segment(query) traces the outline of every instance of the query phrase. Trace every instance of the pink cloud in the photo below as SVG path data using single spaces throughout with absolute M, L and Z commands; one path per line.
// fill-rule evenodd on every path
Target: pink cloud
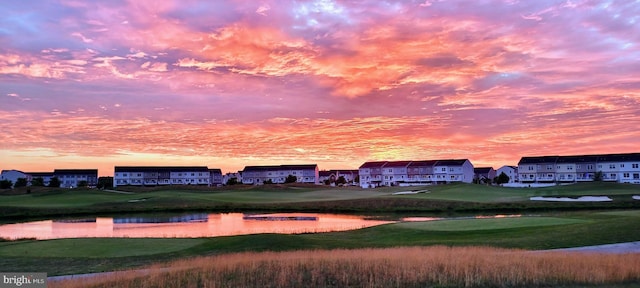
M 522 154 L 636 152 L 640 80 L 637 47 L 640 43 L 639 8 L 633 1 L 599 2 L 500 1 L 476 2 L 442 1 L 357 3 L 333 1 L 161 1 L 88 2 L 68 1 L 46 3 L 47 9 L 32 9 L 26 15 L 22 6 L 13 3 L 3 4 L 8 14 L 18 15 L 6 21 L 8 31 L 17 32 L 0 36 L 6 45 L 0 48 L 0 93 L 6 95 L 0 108 L 0 119 L 12 124 L 0 152 L 12 155 L 37 151 L 97 159 L 102 155 L 124 162 L 146 161 L 142 155 L 167 155 L 173 159 L 198 155 L 218 155 L 207 159 L 240 163 L 240 158 L 263 163 L 298 159 L 353 167 L 366 160 L 465 157 L 482 164 L 513 164 Z M 44 19 L 61 19 L 53 24 Z M 20 133 L 32 129 L 38 133 Z

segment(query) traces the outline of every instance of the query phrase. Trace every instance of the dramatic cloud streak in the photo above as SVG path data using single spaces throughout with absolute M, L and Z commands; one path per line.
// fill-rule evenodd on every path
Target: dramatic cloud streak
M 112 165 L 137 164 L 194 164 L 236 170 L 250 164 L 319 163 L 321 168 L 354 168 L 366 160 L 385 159 L 469 158 L 477 165 L 514 164 L 523 155 L 591 153 L 638 152 L 640 141 L 640 4 L 636 1 L 413 1 L 369 2 L 322 0 L 308 1 L 100 1 L 96 2 L 41 0 L 0 4 L 7 17 L 0 20 L 0 118 L 2 129 L 0 151 L 3 169 L 41 170 L 71 166 L 101 167 L 100 175 L 112 174 Z

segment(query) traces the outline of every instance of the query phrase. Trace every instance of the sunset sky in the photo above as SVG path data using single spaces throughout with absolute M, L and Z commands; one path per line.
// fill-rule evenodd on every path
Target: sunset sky
M 516 165 L 521 156 L 640 152 L 640 1 L 527 1 L 523 0 L 451 1 L 445 0 L 411 1 L 278 1 L 116 0 L 112 1 L 34 0 L 0 1 L 0 169 L 49 172 L 55 168 L 98 168 L 100 176 L 113 175 L 114 165 L 198 165 L 235 173 L 246 165 L 294 164 L 318 164 L 320 169 L 355 169 L 365 161 L 467 158 L 476 166 Z

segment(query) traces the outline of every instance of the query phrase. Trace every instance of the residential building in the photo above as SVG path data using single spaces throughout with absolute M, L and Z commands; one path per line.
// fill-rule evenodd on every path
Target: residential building
M 435 181 L 434 174 L 434 167 L 437 161 L 438 160 L 428 160 L 424 161 L 411 161 L 407 168 L 408 183 L 413 183 L 417 185 L 423 184 L 427 184 L 431 183 Z
M 594 181 L 596 175 L 600 175 L 602 181 L 640 184 L 640 153 L 629 153 L 625 154 L 608 154 L 586 155 L 556 156 L 526 157 L 522 157 L 518 165 L 518 171 L 521 183 L 549 183 L 553 182 L 564 183 L 569 183 L 590 181 Z
M 451 159 L 447 160 L 438 160 L 434 166 L 434 173 L 436 176 L 436 182 L 440 183 L 459 182 L 472 183 L 474 175 L 474 167 L 468 159 Z
M 67 188 L 74 188 L 78 187 L 83 183 L 90 187 L 96 187 L 98 180 L 98 169 L 54 169 L 53 176 L 58 178 L 60 182 L 60 187 Z
M 282 165 L 260 166 L 246 166 L 242 172 L 242 183 L 247 184 L 258 185 L 270 182 L 275 184 L 280 183 L 285 183 L 288 176 L 296 176 L 296 183 L 304 183 L 319 184 L 319 172 L 317 164 L 304 164 L 302 165 Z
M 381 186 L 382 182 L 382 167 L 389 161 L 377 161 L 375 162 L 366 162 L 359 167 L 360 183 L 361 188 L 368 188 Z
M 0 180 L 6 180 L 11 181 L 12 187 L 15 185 L 16 181 L 20 178 L 25 178 L 28 182 L 28 174 L 18 170 L 2 170 L 0 173 Z
M 503 173 L 509 177 L 509 182 L 507 183 L 515 183 L 519 182 L 518 166 L 513 166 L 505 165 L 496 170 L 496 175 L 498 176 L 502 174 Z
M 41 178 L 42 180 L 42 184 L 45 186 L 49 186 L 51 178 L 55 177 L 54 172 L 27 172 L 25 173 L 29 176 L 28 180 L 30 185 L 34 179 Z
M 358 170 L 350 170 L 344 169 L 346 170 L 325 170 L 319 171 L 319 183 L 324 183 L 328 181 L 330 183 L 334 183 L 341 177 L 345 178 L 346 183 L 353 183 L 358 176 Z
M 403 161 L 384 161 L 366 162 L 360 166 L 359 170 L 360 182 L 360 187 L 367 188 L 382 186 L 409 185 L 423 185 L 435 183 L 442 183 L 459 182 L 472 183 L 474 176 L 473 166 L 468 159 L 447 159 L 443 160 Z
M 211 173 L 209 168 L 205 166 L 115 166 L 114 173 L 114 187 L 127 185 L 140 186 L 173 185 L 211 185 Z M 221 179 L 221 171 L 220 173 L 220 181 Z
M 78 187 L 82 184 L 85 184 L 89 187 L 94 187 L 97 185 L 98 171 L 97 169 L 56 169 L 52 172 L 24 172 L 17 170 L 3 170 L 0 174 L 0 180 L 10 180 L 14 185 L 18 178 L 25 178 L 30 186 L 32 180 L 38 178 L 42 178 L 45 186 L 49 185 L 52 178 L 56 177 L 60 182 L 60 187 L 65 188 L 74 188 Z
M 229 180 L 234 178 L 236 179 L 236 183 L 242 183 L 242 174 L 241 172 L 237 172 L 231 173 L 233 172 L 229 172 L 225 174 L 224 173 L 222 181 L 225 186 L 227 184 Z
M 223 177 L 221 169 L 209 169 L 210 180 L 210 184 L 213 186 L 220 186 L 224 184 L 223 181 Z
M 475 179 L 477 183 L 492 183 L 494 178 L 496 177 L 496 170 L 493 169 L 493 167 L 476 167 L 478 168 L 474 168 L 474 179 Z

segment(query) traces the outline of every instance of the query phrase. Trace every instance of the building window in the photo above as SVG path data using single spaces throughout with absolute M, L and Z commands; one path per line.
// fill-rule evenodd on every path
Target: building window
M 529 165 L 528 170 L 533 171 L 534 169 L 534 167 L 533 166 L 530 166 Z
M 633 179 L 640 179 L 640 173 L 634 173 L 633 175 Z
M 611 169 L 615 169 L 615 167 L 616 169 L 615 164 L 610 164 L 609 167 Z
M 547 170 L 552 170 L 552 168 L 553 170 L 552 165 L 547 165 Z
M 624 173 L 623 176 L 625 178 L 629 178 L 630 173 L 629 175 L 629 173 Z
M 626 166 L 624 164 L 620 164 L 620 167 L 623 168 Z
M 142 176 L 141 173 L 138 173 L 137 175 L 138 177 Z
M 391 169 L 389 169 L 388 172 L 393 172 L 393 170 Z
M 576 167 L 577 169 L 581 169 L 581 165 L 577 165 Z
M 444 166 L 441 170 L 441 171 L 446 172 L 446 168 Z
M 632 168 L 639 168 L 639 164 L 632 164 Z
M 587 169 L 592 170 L 593 169 L 593 165 L 587 165 Z
M 599 164 L 598 167 L 599 168 L 601 169 L 602 167 L 603 166 Z
M 610 174 L 610 178 L 613 179 L 617 178 L 616 177 L 616 174 L 612 174 L 614 173 Z

